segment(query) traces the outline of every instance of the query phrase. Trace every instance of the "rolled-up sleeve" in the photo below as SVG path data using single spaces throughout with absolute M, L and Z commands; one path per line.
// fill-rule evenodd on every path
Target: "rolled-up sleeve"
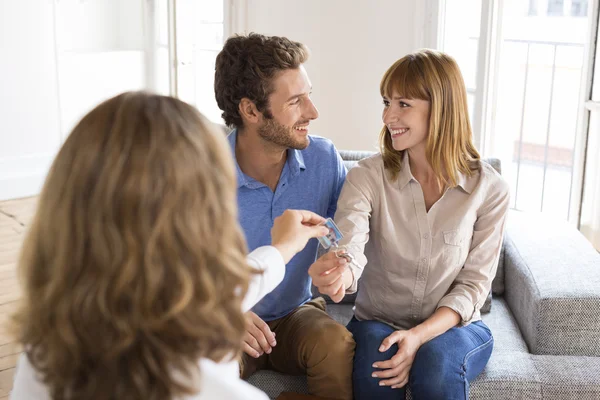
M 503 237 L 510 200 L 509 185 L 503 180 L 498 180 L 484 203 L 475 223 L 469 252 L 464 265 L 454 281 L 448 293 L 439 302 L 436 308 L 447 307 L 458 313 L 461 318 L 461 326 L 469 325 L 474 315 L 484 303 L 490 290 L 492 281 L 496 273 L 498 260 L 502 246 Z
M 350 294 L 356 292 L 357 288 L 357 283 L 367 262 L 367 259 L 364 253 L 365 246 L 369 239 L 369 222 L 373 208 L 374 182 L 375 178 L 372 170 L 364 167 L 359 163 L 357 166 L 349 171 L 338 201 L 337 210 L 335 216 L 335 221 L 344 236 L 340 242 L 340 246 L 345 246 L 349 253 L 355 257 L 357 265 L 351 264 L 349 266 L 353 274 L 354 278 L 352 286 L 346 289 L 346 293 Z

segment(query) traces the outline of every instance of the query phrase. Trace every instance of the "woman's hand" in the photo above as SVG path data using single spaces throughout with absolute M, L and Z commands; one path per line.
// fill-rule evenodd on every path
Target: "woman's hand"
M 383 378 L 380 382 L 380 386 L 390 386 L 393 388 L 401 388 L 408 383 L 409 373 L 417 352 L 422 344 L 420 337 L 411 330 L 399 330 L 394 332 L 382 341 L 379 351 L 384 352 L 388 350 L 392 345 L 397 343 L 398 347 L 398 352 L 390 360 L 377 362 L 372 365 L 380 371 L 375 371 L 372 376 L 378 378 Z
M 319 292 L 329 296 L 334 302 L 339 303 L 345 295 L 346 287 L 350 286 L 345 281 L 348 271 L 348 264 L 345 258 L 336 256 L 335 252 L 332 251 L 322 256 L 309 267 L 308 273 L 312 280 L 313 285 L 318 288 Z M 350 284 L 353 282 L 350 280 Z
M 274 224 L 271 230 L 272 245 L 278 249 L 287 264 L 295 254 L 304 249 L 309 239 L 324 236 L 328 233 L 328 228 L 318 225 L 323 223 L 325 219 L 317 214 L 304 210 L 286 210 L 284 213 L 275 219 Z

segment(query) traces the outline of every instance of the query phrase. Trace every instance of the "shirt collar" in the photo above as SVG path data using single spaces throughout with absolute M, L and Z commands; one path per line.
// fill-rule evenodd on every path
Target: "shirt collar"
M 227 137 L 229 142 L 236 169 L 237 181 L 237 187 L 248 186 L 250 182 L 251 178 L 244 174 L 237 161 L 235 149 L 238 131 L 236 127 Z M 301 170 L 305 170 L 306 168 L 303 155 L 301 151 L 296 149 L 287 149 L 287 159 L 286 163 L 292 176 L 296 176 Z
M 477 172 L 475 172 L 472 176 L 468 176 L 459 171 L 457 174 L 457 185 L 461 187 L 463 190 L 469 194 L 471 194 L 473 190 L 474 190 L 476 186 L 478 181 Z
M 411 180 L 416 180 L 412 174 L 410 167 L 408 153 L 407 151 L 403 151 L 402 158 L 402 163 L 398 178 L 399 189 L 403 189 Z
M 412 180 L 416 180 L 412 174 L 409 161 L 408 152 L 404 150 L 402 157 L 402 166 L 399 174 L 398 181 L 400 189 L 402 189 Z M 471 194 L 477 184 L 477 178 L 475 173 L 473 176 L 468 176 L 459 171 L 457 173 L 457 186 L 461 187 L 467 193 Z
M 230 144 L 231 152 L 235 165 L 236 169 L 237 183 L 237 188 L 248 185 L 248 178 L 241 170 L 237 161 L 235 149 L 237 138 L 237 127 L 229 134 L 227 138 Z
M 305 170 L 306 168 L 303 155 L 301 151 L 296 149 L 288 149 L 287 154 L 287 162 L 291 172 L 293 176 L 294 175 L 298 174 L 300 170 Z

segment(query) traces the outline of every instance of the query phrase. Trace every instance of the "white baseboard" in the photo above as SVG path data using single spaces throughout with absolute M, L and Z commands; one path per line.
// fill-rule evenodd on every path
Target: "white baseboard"
M 39 194 L 41 190 L 52 162 L 55 156 L 53 153 L 47 153 L 16 157 L 12 157 L 0 158 L 0 201 L 32 196 Z

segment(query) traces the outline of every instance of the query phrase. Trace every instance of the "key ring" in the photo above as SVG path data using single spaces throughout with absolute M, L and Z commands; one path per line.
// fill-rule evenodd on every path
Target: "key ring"
M 349 263 L 354 263 L 355 259 L 353 255 L 347 252 L 347 250 L 345 246 L 338 247 L 336 243 L 335 247 L 337 248 L 334 251 L 334 252 L 337 258 L 342 258 L 346 259 Z
M 347 250 L 345 246 L 338 247 L 336 242 L 334 252 L 337 258 L 345 258 L 349 265 L 350 264 L 354 265 L 355 267 L 359 267 L 359 265 L 356 261 L 355 257 L 351 254 L 347 252 Z M 354 284 L 355 278 L 354 272 L 350 268 L 349 270 L 352 276 L 352 284 Z

